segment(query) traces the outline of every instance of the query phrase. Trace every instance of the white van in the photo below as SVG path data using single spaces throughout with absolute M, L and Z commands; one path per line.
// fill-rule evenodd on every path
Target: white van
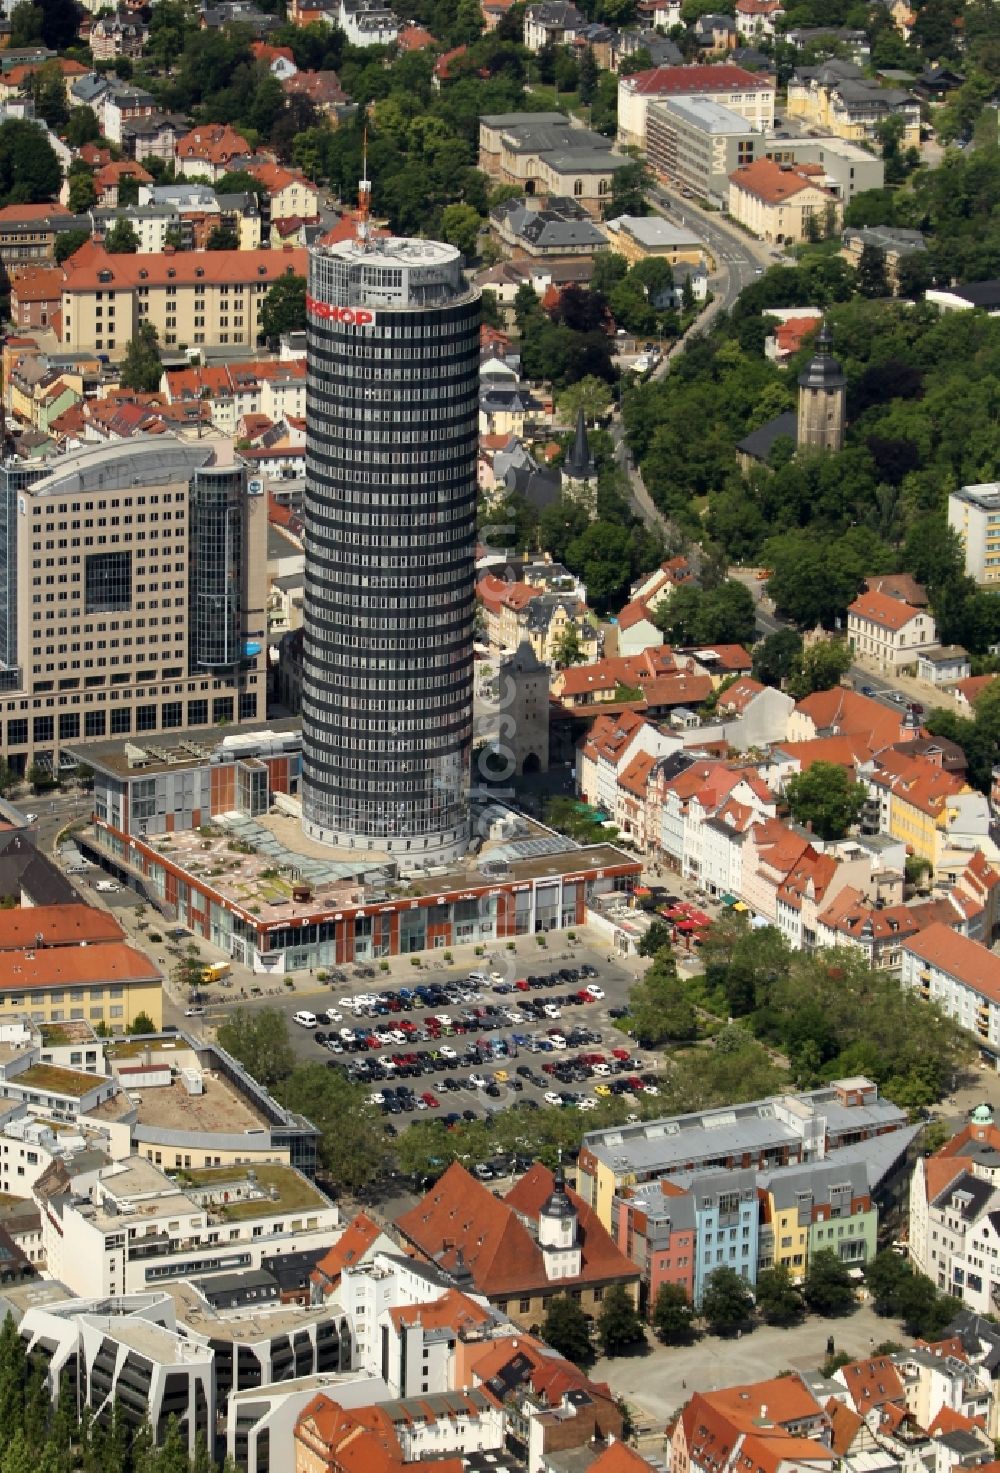
M 98 881 L 95 887 L 98 892 L 107 893 L 118 893 L 120 889 L 119 885 L 111 881 Z
M 316 1027 L 318 1021 L 316 1015 L 310 1011 L 302 1010 L 294 1014 L 293 1021 L 301 1026 L 311 1028 Z

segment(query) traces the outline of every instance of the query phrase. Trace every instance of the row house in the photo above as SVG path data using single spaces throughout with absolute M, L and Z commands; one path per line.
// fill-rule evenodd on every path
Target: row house
M 1000 958 L 981 943 L 957 932 L 951 927 L 939 921 L 904 943 L 901 950 L 901 985 L 924 1000 L 931 1002 L 975 1038 L 984 1056 L 1000 1067 Z
M 553 695 L 567 707 L 579 712 L 586 708 L 600 711 L 602 707 L 646 706 L 645 687 L 650 682 L 678 674 L 694 676 L 700 674 L 692 661 L 679 661 L 671 649 L 664 647 L 643 651 L 640 655 L 607 657 L 585 666 L 572 666 L 556 673 L 552 683 Z M 711 692 L 711 682 L 704 676 L 705 683 L 702 701 Z
M 977 1370 L 971 1367 L 953 1338 L 931 1345 L 922 1344 L 888 1355 L 876 1355 L 846 1364 L 835 1372 L 833 1380 L 844 1390 L 827 1405 L 839 1407 L 839 1418 L 859 1418 L 875 1442 L 873 1447 L 904 1473 L 948 1473 L 956 1467 L 973 1468 L 992 1463 L 994 1450 L 986 1430 L 991 1398 L 989 1385 Z
M 905 715 L 876 700 L 844 687 L 836 686 L 828 690 L 816 692 L 797 703 L 789 718 L 786 736 L 789 742 L 808 742 L 820 737 L 839 735 L 864 735 L 873 751 L 904 740 L 915 734 L 908 727 Z
M 932 925 L 941 923 L 961 935 L 981 941 L 984 910 L 981 903 L 955 889 L 936 899 L 902 904 L 902 874 L 873 874 L 871 883 L 861 890 L 849 884 L 828 900 L 818 918 L 817 944 L 824 947 L 846 946 L 860 951 L 873 969 L 898 972 L 902 964 L 902 948 L 905 943 Z M 900 895 L 895 901 L 888 897 L 894 890 Z
M 166 369 L 163 380 L 167 402 L 178 405 L 205 403 L 210 407 L 212 423 L 223 433 L 237 435 L 241 425 L 260 415 L 270 423 L 301 421 L 306 413 L 306 366 L 302 360 L 260 360 L 252 363 L 208 364 L 180 369 Z
M 940 858 L 954 846 L 958 837 L 975 837 L 989 845 L 990 814 L 988 799 L 973 790 L 960 774 L 947 771 L 925 757 L 908 755 L 904 749 L 885 750 L 877 756 L 875 769 L 866 777 L 872 802 L 878 808 L 878 831 L 907 844 L 909 853 L 926 860 L 936 869 Z
M 625 711 L 619 714 L 599 717 L 577 751 L 577 792 L 589 803 L 616 820 L 623 829 L 628 823 L 632 833 L 646 835 L 647 823 L 646 809 L 650 775 L 659 759 L 668 758 L 679 751 L 680 744 L 678 740 L 659 731 L 656 726 L 633 712 Z M 627 772 L 630 778 L 624 789 L 621 782 Z M 639 758 L 648 759 L 637 764 Z
M 706 820 L 718 817 L 724 828 L 715 827 L 706 844 L 713 857 L 709 867 L 713 880 L 731 877 L 734 860 L 728 856 L 724 861 L 715 851 L 724 843 L 735 843 L 737 834 L 745 834 L 749 815 L 752 822 L 762 817 L 773 817 L 776 812 L 774 795 L 765 787 L 755 769 L 732 767 L 721 761 L 706 761 L 698 759 L 679 774 L 664 773 L 654 781 L 654 799 L 659 815 L 659 853 L 669 866 L 694 879 L 701 880 L 706 843 L 703 833 Z
M 780 1378 L 708 1392 L 695 1392 L 668 1431 L 667 1460 L 668 1473 L 745 1473 L 746 1469 L 773 1470 L 795 1468 L 804 1473 L 833 1473 L 841 1461 L 832 1448 L 831 1419 L 800 1375 L 793 1373 Z

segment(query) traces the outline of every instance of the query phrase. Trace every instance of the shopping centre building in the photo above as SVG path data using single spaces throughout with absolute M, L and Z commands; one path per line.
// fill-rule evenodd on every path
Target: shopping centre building
M 93 825 L 77 841 L 109 872 L 146 893 L 157 909 L 259 973 L 283 973 L 390 957 L 476 942 L 490 943 L 583 925 L 594 897 L 631 890 L 641 870 L 640 860 L 609 843 L 584 847 L 499 805 L 472 816 L 482 838 L 462 860 L 402 876 L 391 854 L 334 849 L 303 834 L 299 799 L 302 751 L 298 721 L 226 729 L 225 735 L 158 737 L 155 743 L 117 742 L 87 744 L 85 760 L 95 773 Z

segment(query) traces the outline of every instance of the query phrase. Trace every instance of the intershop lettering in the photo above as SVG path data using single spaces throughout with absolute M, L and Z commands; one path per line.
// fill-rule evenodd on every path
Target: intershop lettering
M 306 300 L 307 310 L 317 317 L 359 327 L 369 327 L 374 325 L 375 319 L 374 313 L 367 309 L 353 308 L 326 303 L 307 295 Z

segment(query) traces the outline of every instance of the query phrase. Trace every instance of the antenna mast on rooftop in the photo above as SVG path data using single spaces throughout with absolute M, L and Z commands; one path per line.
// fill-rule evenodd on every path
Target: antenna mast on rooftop
M 363 177 L 359 182 L 357 216 L 357 239 L 363 250 L 367 250 L 370 242 L 369 230 L 370 224 L 371 184 L 368 178 L 367 159 L 367 122 L 363 134 Z

